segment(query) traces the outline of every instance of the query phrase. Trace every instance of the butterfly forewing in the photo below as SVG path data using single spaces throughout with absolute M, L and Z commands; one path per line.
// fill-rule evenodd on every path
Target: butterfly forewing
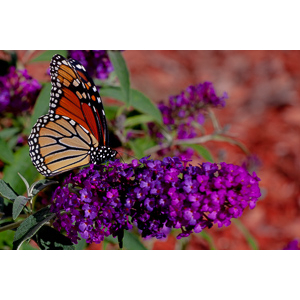
M 51 61 L 50 68 L 52 87 L 50 103 L 50 113 L 66 116 L 74 120 L 91 132 L 101 144 L 106 145 L 108 144 L 108 133 L 105 115 L 101 99 L 96 87 L 82 65 L 78 62 L 72 59 L 68 60 L 59 55 L 55 55 Z

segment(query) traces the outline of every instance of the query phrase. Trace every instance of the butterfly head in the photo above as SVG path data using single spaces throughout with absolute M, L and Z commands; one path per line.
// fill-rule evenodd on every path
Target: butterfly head
M 91 163 L 100 164 L 106 162 L 106 161 L 114 159 L 117 154 L 117 151 L 105 146 L 100 146 L 96 148 L 91 148 Z

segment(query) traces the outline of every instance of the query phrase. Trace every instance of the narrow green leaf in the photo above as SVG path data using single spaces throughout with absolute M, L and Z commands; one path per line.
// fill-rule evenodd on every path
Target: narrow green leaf
M 30 199 L 24 196 L 21 195 L 17 197 L 16 198 L 13 204 L 13 219 L 15 220 L 19 215 L 23 209 L 24 207 Z
M 19 176 L 16 176 L 19 171 L 22 175 L 27 178 L 28 182 L 34 182 L 37 177 L 38 177 L 39 173 L 33 165 L 29 156 L 29 148 L 27 145 L 20 148 L 14 155 L 14 164 L 4 167 L 4 175 L 3 179 L 7 182 L 10 182 L 13 189 L 19 194 L 23 194 L 26 190 L 22 180 Z
M 212 250 L 216 250 L 216 248 L 214 244 L 213 238 L 205 231 L 202 231 L 200 234 L 204 240 L 205 239 L 208 243 L 211 251 Z
M 3 140 L 9 139 L 15 135 L 19 132 L 19 128 L 12 127 L 10 128 L 6 128 L 0 131 L 0 138 L 5 139 Z
M 0 160 L 1 160 L 5 163 L 12 164 L 14 159 L 13 153 L 12 151 L 6 142 L 1 138 L 0 139 Z
M 11 186 L 7 183 L 4 180 L 0 179 L 0 195 L 5 198 L 9 200 L 14 201 L 17 196 L 18 196 Z
M 142 243 L 138 237 L 133 233 L 129 231 L 125 230 L 124 232 L 124 236 L 123 240 L 124 248 L 125 248 L 129 250 L 147 250 L 147 249 Z
M 156 105 L 147 97 L 141 92 L 137 90 L 132 90 L 132 106 L 137 109 L 137 110 L 147 114 L 153 116 L 158 123 L 162 125 L 162 116 L 160 111 Z
M 43 225 L 33 238 L 37 243 L 41 250 L 75 250 L 75 246 L 73 244 L 70 239 L 51 227 L 47 225 Z
M 130 117 L 125 120 L 124 125 L 126 127 L 132 127 L 141 124 L 149 123 L 150 122 L 154 122 L 155 120 L 153 116 L 149 115 L 138 115 L 136 116 Z
M 21 244 L 25 241 L 29 239 L 46 223 L 55 216 L 55 214 L 51 212 L 49 207 L 45 207 L 34 214 L 30 216 L 22 223 L 21 224 L 16 231 L 14 238 L 13 245 L 13 249 L 15 250 L 20 248 Z
M 119 106 L 106 106 L 105 109 L 105 113 L 107 120 L 114 120 L 116 118 L 117 112 L 119 108 Z
M 48 186 L 53 184 L 57 184 L 58 182 L 59 181 L 55 181 L 46 179 L 42 179 L 32 184 L 32 186 L 30 187 L 28 196 L 32 197 L 36 195 L 42 190 Z
M 249 231 L 240 220 L 236 219 L 233 219 L 232 221 L 241 232 L 243 234 L 247 241 L 249 245 L 253 250 L 259 250 L 257 242 L 254 237 L 253 237 Z
M 65 57 L 67 56 L 67 50 L 48 50 L 43 52 L 36 57 L 31 60 L 30 62 L 37 62 L 44 61 L 48 61 L 50 62 L 52 58 L 55 54 L 59 54 Z
M 113 64 L 114 70 L 119 80 L 123 95 L 124 95 L 124 99 L 127 106 L 130 106 L 130 85 L 129 72 L 124 59 L 121 52 L 119 51 L 108 51 L 108 53 L 110 60 Z
M 18 139 L 18 135 L 16 135 L 12 137 L 8 140 L 7 144 L 8 146 L 11 150 L 14 149 L 17 144 Z
M 202 157 L 207 161 L 214 163 L 212 162 L 214 162 L 213 158 L 211 154 L 207 148 L 201 145 L 195 144 L 181 144 L 187 147 L 189 147 L 193 149 Z
M 18 172 L 18 174 L 24 183 L 26 187 L 27 191 L 27 192 L 28 197 L 30 192 L 29 189 L 29 184 L 25 178 Z
M 155 146 L 155 142 L 148 136 L 144 137 L 135 139 L 128 142 L 130 146 L 130 147 L 134 152 L 135 156 L 139 159 L 145 156 L 145 151 L 150 148 L 154 146 Z
M 30 134 L 31 129 L 37 121 L 37 120 L 39 117 L 48 113 L 50 98 L 51 84 L 50 82 L 48 83 L 43 84 L 43 87 L 36 101 L 34 108 L 33 113 L 30 120 L 30 128 L 28 128 L 27 132 L 25 133 Z
M 162 124 L 162 116 L 160 111 L 156 105 L 147 97 L 142 93 L 139 91 L 132 89 L 131 90 L 131 105 L 137 110 L 148 115 L 149 115 L 153 116 L 154 120 L 160 124 Z M 109 87 L 104 87 L 100 89 L 100 92 L 101 96 L 108 97 L 118 100 L 122 102 L 126 103 L 120 87 L 115 87 L 111 86 Z

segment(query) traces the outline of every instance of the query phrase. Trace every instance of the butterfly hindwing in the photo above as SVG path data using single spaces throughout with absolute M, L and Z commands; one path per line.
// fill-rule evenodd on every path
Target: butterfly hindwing
M 95 148 L 98 147 L 98 141 L 86 129 L 76 122 L 66 117 L 58 116 L 46 115 L 39 118 L 37 122 L 34 126 L 31 134 L 28 139 L 28 143 L 30 148 L 30 155 L 33 163 L 41 174 L 47 176 L 51 176 L 79 167 L 89 164 L 90 160 L 91 148 Z

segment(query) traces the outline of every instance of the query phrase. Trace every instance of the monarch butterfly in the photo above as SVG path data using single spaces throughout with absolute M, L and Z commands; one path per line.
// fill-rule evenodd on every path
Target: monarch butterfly
M 42 175 L 49 176 L 53 176 L 90 163 L 99 164 L 115 157 L 118 152 L 108 147 L 108 132 L 105 114 L 100 96 L 95 85 L 83 66 L 77 61 L 73 59 L 66 59 L 60 55 L 54 55 L 50 64 L 50 71 L 52 87 L 50 95 L 50 106 L 47 114 L 39 118 L 34 126 L 28 139 L 28 143 L 30 149 L 29 153 L 33 164 Z

